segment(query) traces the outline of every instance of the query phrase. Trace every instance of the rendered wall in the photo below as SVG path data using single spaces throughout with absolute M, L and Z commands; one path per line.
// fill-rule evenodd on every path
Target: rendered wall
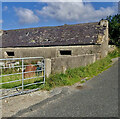
M 71 56 L 70 58 L 70 56 L 66 57 L 62 57 L 52 58 L 51 61 L 51 69 L 52 73 L 57 73 L 61 72 L 65 73 L 65 70 L 69 68 L 73 68 L 82 66 L 86 66 L 87 65 L 95 62 L 96 60 L 96 55 L 92 54 L 88 54 L 88 55 Z
M 41 57 L 41 56 L 45 58 L 50 58 L 61 57 L 60 52 L 60 50 L 71 50 L 72 53 L 71 56 L 76 56 L 86 54 L 93 54 L 100 53 L 101 51 L 101 46 L 99 45 L 87 45 L 85 46 L 61 46 L 57 47 L 59 46 L 55 47 L 36 47 L 20 48 L 2 48 L 2 56 L 1 54 L 0 58 L 9 58 L 9 57 L 6 52 L 7 51 L 13 51 L 15 55 L 14 57 L 20 58 L 25 57 Z

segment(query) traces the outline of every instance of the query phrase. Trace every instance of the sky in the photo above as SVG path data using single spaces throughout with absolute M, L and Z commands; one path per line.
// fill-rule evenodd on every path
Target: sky
M 117 14 L 117 3 L 113 2 L 3 2 L 2 5 L 2 19 L 0 19 L 0 24 L 2 24 L 2 29 L 5 30 L 17 29 L 30 28 L 48 26 L 58 26 L 66 24 L 76 24 L 80 23 L 97 22 L 101 20 L 103 18 L 105 18 L 110 15 L 114 15 Z

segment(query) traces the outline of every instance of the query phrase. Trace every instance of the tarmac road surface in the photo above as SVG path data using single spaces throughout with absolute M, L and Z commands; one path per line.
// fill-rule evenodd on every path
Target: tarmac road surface
M 118 117 L 118 77 L 120 77 L 120 68 L 118 71 L 118 67 L 120 67 L 120 60 L 114 64 L 113 65 L 112 67 L 100 74 L 91 80 L 90 80 L 84 84 L 83 88 L 75 88 L 75 89 L 71 91 L 68 89 L 63 89 L 62 93 L 55 97 L 53 97 L 50 99 L 41 103 L 41 102 L 29 108 L 28 110 L 22 111 L 22 113 L 18 113 L 19 116 L 26 117 Z

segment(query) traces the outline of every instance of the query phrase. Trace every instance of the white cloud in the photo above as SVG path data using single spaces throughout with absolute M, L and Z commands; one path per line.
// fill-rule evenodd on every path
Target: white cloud
M 24 8 L 15 8 L 16 13 L 19 18 L 19 22 L 22 24 L 27 24 L 38 23 L 39 19 L 38 16 L 36 16 L 32 10 Z
M 75 2 L 71 3 L 62 2 L 58 3 L 48 3 L 48 6 L 45 6 L 41 9 L 43 10 L 37 10 L 37 12 L 38 14 L 46 17 L 50 17 L 55 19 L 59 21 L 69 21 L 86 22 L 97 21 L 109 15 L 113 15 L 116 11 L 115 11 L 114 7 L 110 7 L 104 8 L 101 7 L 99 10 L 95 10 L 93 6 L 92 5 L 87 3 L 88 4 L 83 4 L 83 2 Z
M 6 6 L 4 6 L 3 11 L 7 11 L 8 9 L 8 7 Z
M 3 20 L 0 20 L 0 24 L 4 23 L 3 22 Z

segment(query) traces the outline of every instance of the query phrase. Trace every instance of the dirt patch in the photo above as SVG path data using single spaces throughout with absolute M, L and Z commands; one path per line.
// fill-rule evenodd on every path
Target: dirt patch
M 23 109 L 28 108 L 28 107 L 37 103 L 49 97 L 50 97 L 49 92 L 47 91 L 35 91 L 37 92 L 33 92 L 28 94 L 16 96 L 7 98 L 2 100 L 2 117 L 10 117 L 15 114 L 19 111 Z
M 85 87 L 80 85 L 75 88 L 77 89 L 83 89 Z

